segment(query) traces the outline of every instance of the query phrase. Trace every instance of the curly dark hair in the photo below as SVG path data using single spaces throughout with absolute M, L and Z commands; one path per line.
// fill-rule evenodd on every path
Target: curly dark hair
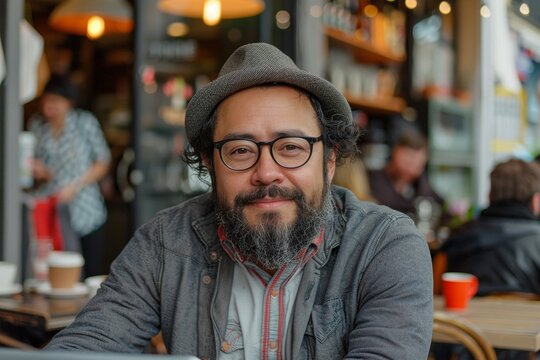
M 336 161 L 338 165 L 342 163 L 345 158 L 352 157 L 357 157 L 359 153 L 358 145 L 357 141 L 360 135 L 360 131 L 356 123 L 348 121 L 343 115 L 331 109 L 324 110 L 318 100 L 309 93 L 302 89 L 286 84 L 285 86 L 291 87 L 310 100 L 319 122 L 323 137 L 323 141 L 325 146 L 325 156 L 328 157 L 332 148 L 336 151 Z M 183 160 L 196 171 L 199 178 L 205 182 L 208 171 L 202 160 L 207 159 L 212 160 L 213 146 L 213 135 L 217 118 L 217 107 L 207 122 L 202 126 L 199 137 L 191 140 L 189 145 L 184 151 L 184 155 Z M 278 83 L 273 83 L 259 86 L 283 86 L 284 84 Z

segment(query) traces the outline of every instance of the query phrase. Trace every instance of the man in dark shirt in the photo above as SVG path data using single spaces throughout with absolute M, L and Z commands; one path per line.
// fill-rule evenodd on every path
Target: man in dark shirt
M 540 212 L 540 165 L 535 162 L 527 162 L 516 159 L 511 159 L 495 166 L 490 175 L 491 185 L 489 197 L 490 205 L 480 213 L 478 218 L 467 223 L 453 232 L 441 249 L 440 258 L 446 254 L 447 260 L 447 271 L 464 272 L 474 274 L 479 280 L 478 295 L 487 295 L 500 292 L 520 292 L 540 294 L 540 223 L 538 219 Z M 525 360 L 530 358 L 528 353 L 523 351 L 505 350 L 497 349 L 497 358 L 505 360 Z M 469 359 L 459 355 L 458 359 Z M 439 280 L 441 274 L 435 274 Z M 442 347 L 436 351 L 444 351 Z M 437 356 L 438 360 L 445 356 Z M 540 359 L 540 354 L 535 358 Z
M 443 200 L 431 187 L 424 172 L 428 157 L 427 141 L 420 133 L 415 130 L 406 130 L 398 139 L 393 147 L 390 159 L 384 169 L 369 172 L 369 181 L 372 194 L 380 204 L 385 205 L 396 210 L 406 213 L 414 217 L 417 211 L 416 206 L 416 200 L 420 197 L 430 198 L 435 204 L 442 205 Z
M 540 294 L 540 223 L 537 218 L 540 213 L 540 165 L 535 162 L 531 163 L 516 159 L 511 159 L 496 166 L 491 173 L 490 206 L 482 211 L 478 219 L 471 221 L 453 233 L 442 248 L 448 255 L 448 271 L 457 271 L 471 273 L 479 278 L 479 295 L 502 291 L 516 291 Z

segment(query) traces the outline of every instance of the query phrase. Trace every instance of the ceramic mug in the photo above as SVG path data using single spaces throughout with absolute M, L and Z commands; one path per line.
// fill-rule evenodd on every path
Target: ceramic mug
M 478 279 L 473 274 L 454 272 L 447 272 L 442 275 L 442 288 L 446 309 L 453 310 L 464 310 L 467 308 L 469 300 L 475 295 L 478 289 Z
M 0 290 L 8 290 L 12 289 L 15 284 L 16 277 L 17 273 L 17 264 L 3 261 L 0 261 Z

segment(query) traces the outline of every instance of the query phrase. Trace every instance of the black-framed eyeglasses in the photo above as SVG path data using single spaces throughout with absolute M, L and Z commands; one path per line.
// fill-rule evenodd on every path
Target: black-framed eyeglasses
M 322 135 L 318 137 L 292 136 L 282 136 L 268 142 L 258 142 L 250 139 L 238 138 L 228 139 L 212 143 L 217 150 L 218 148 L 221 160 L 225 166 L 234 171 L 244 171 L 254 166 L 259 160 L 262 146 L 267 144 L 270 148 L 270 152 L 273 159 L 277 164 L 285 168 L 290 169 L 298 168 L 306 164 L 312 155 L 313 145 L 323 139 Z

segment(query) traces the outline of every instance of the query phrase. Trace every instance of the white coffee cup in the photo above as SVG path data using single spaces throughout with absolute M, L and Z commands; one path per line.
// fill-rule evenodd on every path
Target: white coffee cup
M 60 251 L 51 251 L 47 259 L 49 270 L 49 281 L 52 288 L 59 288 L 66 289 L 72 288 L 78 283 L 80 279 L 82 266 L 84 265 L 84 260 L 81 254 L 76 252 Z
M 17 265 L 13 263 L 2 261 L 0 261 L 0 290 L 7 290 L 12 289 L 15 284 L 16 277 L 17 273 Z

